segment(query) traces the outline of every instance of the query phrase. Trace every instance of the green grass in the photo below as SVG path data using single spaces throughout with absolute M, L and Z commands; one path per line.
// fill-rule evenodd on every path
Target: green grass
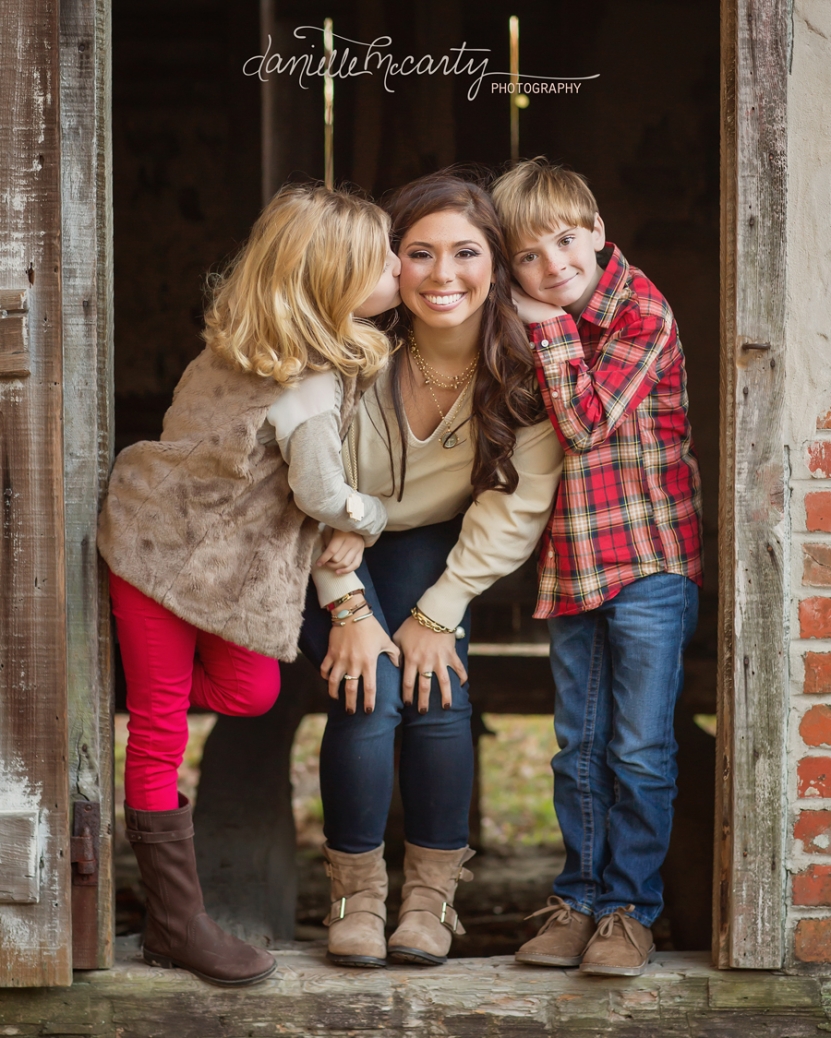
M 484 720 L 495 735 L 480 739 L 482 827 L 484 844 L 494 848 L 538 845 L 563 846 L 552 803 L 552 778 L 550 760 L 556 748 L 551 717 L 488 714 Z M 319 784 L 318 757 L 325 721 L 323 715 L 308 715 L 301 723 L 294 742 L 291 766 L 294 810 L 299 846 L 317 848 L 323 843 L 322 825 L 323 815 Z M 189 739 L 184 761 L 179 773 L 179 789 L 195 801 L 203 745 L 215 721 L 215 714 L 189 715 Z M 116 801 L 119 810 L 123 801 L 124 746 L 126 742 L 126 717 L 119 714 L 116 719 L 115 761 Z
M 536 716 L 487 714 L 484 722 L 496 735 L 483 737 L 480 742 L 482 833 L 485 846 L 496 847 L 534 846 L 543 845 L 562 847 L 562 840 L 552 801 L 553 788 L 550 761 L 557 748 L 551 716 Z

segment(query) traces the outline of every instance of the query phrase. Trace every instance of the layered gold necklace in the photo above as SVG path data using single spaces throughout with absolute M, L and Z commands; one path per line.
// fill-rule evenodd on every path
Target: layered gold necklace
M 479 357 L 478 353 L 459 375 L 444 375 L 427 363 L 418 348 L 412 328 L 408 337 L 408 346 L 413 360 L 423 377 L 426 386 L 433 400 L 445 429 L 445 433 L 439 437 L 443 447 L 447 449 L 452 449 L 464 441 L 452 427 L 452 420 L 474 377 Z M 442 389 L 458 392 L 459 396 L 445 415 L 433 389 L 433 384 Z

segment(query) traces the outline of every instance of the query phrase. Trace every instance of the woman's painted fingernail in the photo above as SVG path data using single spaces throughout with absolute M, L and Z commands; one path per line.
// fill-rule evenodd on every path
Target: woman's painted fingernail
M 419 711 L 418 709 L 419 714 L 423 715 L 427 713 L 427 708 L 425 708 L 419 707 Z
M 354 708 L 346 707 L 346 711 L 347 715 L 353 715 L 355 714 L 355 710 Z
M 373 713 L 373 707 L 369 706 L 365 706 L 364 710 L 366 714 L 370 714 Z
M 450 703 L 443 703 L 442 706 L 443 709 L 446 710 L 450 709 L 451 705 Z

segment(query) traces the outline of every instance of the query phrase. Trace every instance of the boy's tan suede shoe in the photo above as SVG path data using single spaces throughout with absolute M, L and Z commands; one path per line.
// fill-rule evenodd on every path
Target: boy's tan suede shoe
M 354 854 L 336 851 L 324 843 L 323 855 L 327 862 L 326 870 L 331 882 L 331 902 L 330 911 L 323 924 L 329 928 L 327 959 L 339 965 L 358 967 L 386 967 L 387 948 L 385 938 L 386 908 L 385 903 L 388 891 L 388 883 L 383 844 L 369 852 Z
M 652 931 L 631 916 L 635 906 L 629 905 L 626 909 L 620 908 L 600 920 L 594 936 L 586 947 L 579 971 L 593 975 L 638 976 L 642 974 L 654 949 Z
M 389 956 L 393 962 L 430 966 L 444 964 L 454 935 L 466 933 L 452 904 L 459 881 L 471 881 L 472 873 L 463 865 L 476 853 L 467 847 L 456 850 L 440 850 L 421 847 L 405 841 L 404 884 L 397 928 L 389 939 Z
M 553 895 L 548 898 L 547 907 L 532 913 L 527 920 L 550 912 L 547 919 L 536 936 L 521 946 L 515 956 L 517 962 L 526 964 L 559 967 L 572 967 L 580 964 L 585 949 L 595 930 L 595 923 L 591 916 L 576 910 L 557 896 Z

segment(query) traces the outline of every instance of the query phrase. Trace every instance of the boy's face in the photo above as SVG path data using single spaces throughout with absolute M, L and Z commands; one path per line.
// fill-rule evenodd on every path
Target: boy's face
M 512 269 L 514 276 L 526 294 L 533 298 L 562 308 L 576 318 L 588 303 L 603 273 L 597 262 L 596 254 L 605 245 L 605 229 L 600 216 L 596 214 L 593 229 L 557 223 L 549 232 L 522 242 L 519 250 L 512 256 Z

